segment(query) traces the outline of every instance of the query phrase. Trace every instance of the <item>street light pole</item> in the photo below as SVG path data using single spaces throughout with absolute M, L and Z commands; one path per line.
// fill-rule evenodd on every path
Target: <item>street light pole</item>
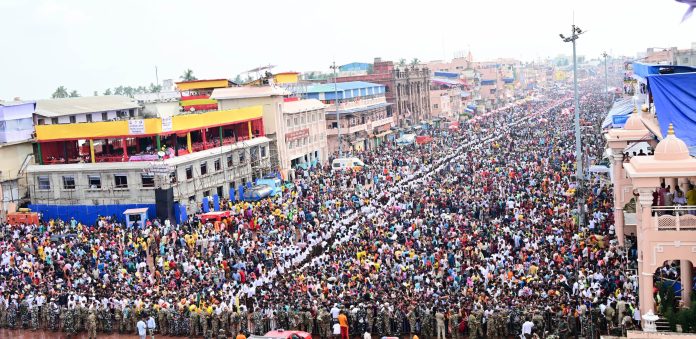
M 580 127 L 578 87 L 577 76 L 577 66 L 576 41 L 583 32 L 583 31 L 573 23 L 572 28 L 572 33 L 570 37 L 566 37 L 562 34 L 559 35 L 564 42 L 572 42 L 573 50 L 573 69 L 574 91 L 574 117 L 576 149 L 576 179 L 577 181 L 576 194 L 578 205 L 578 216 L 579 226 L 584 226 L 583 203 L 583 165 L 583 158 L 581 142 L 581 131 Z
M 608 91 L 608 73 L 607 58 L 608 54 L 605 52 L 603 52 L 602 56 L 604 57 L 605 79 L 605 87 L 606 105 L 607 109 L 609 108 L 610 104 L 609 99 L 610 97 Z
M 337 90 L 337 75 L 336 71 L 337 67 L 334 61 L 331 67 L 329 67 L 333 70 L 334 84 L 334 98 L 336 113 L 336 117 L 338 130 L 337 133 L 337 137 L 339 152 L 339 157 L 343 157 L 342 149 L 341 126 L 339 108 Z

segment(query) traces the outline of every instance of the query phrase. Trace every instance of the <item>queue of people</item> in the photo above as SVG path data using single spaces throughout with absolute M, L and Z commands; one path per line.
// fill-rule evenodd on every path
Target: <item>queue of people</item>
M 613 328 L 634 326 L 638 319 L 636 278 L 626 273 L 635 253 L 620 247 L 614 238 L 611 187 L 597 176 L 587 182 L 583 207 L 586 223 L 578 223 L 571 97 L 566 91 L 551 89 L 539 93 L 535 100 L 520 102 L 473 119 L 461 131 L 433 130 L 430 144 L 403 146 L 392 144 L 355 154 L 369 166 L 361 172 L 332 173 L 328 166 L 298 171 L 293 183 L 280 196 L 256 202 L 231 202 L 222 204 L 232 217 L 222 222 L 204 222 L 194 216 L 181 225 L 154 219 L 141 229 L 130 229 L 108 217 L 89 225 L 74 221 L 49 220 L 33 225 L 3 225 L 0 252 L 0 327 L 62 331 L 71 336 L 79 332 L 140 333 L 140 319 L 151 318 L 160 334 L 193 337 L 232 337 L 240 333 L 260 335 L 275 329 L 301 329 L 325 339 L 332 336 L 335 323 L 342 338 L 370 335 L 395 336 L 413 334 L 423 338 L 493 338 L 522 335 L 566 338 L 595 331 L 607 333 Z M 590 82 L 583 85 L 588 94 L 581 98 L 584 119 L 596 127 L 601 123 L 601 86 Z M 589 159 L 599 159 L 604 148 L 600 133 L 590 133 L 583 136 L 584 154 Z

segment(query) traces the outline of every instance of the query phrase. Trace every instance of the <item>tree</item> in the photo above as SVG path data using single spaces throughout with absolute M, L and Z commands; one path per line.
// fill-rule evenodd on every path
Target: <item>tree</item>
M 398 65 L 402 67 L 405 67 L 406 65 L 406 59 L 402 58 L 399 61 Z
M 125 95 L 129 97 L 133 97 L 134 93 L 135 95 L 135 90 L 134 88 L 130 86 L 126 86 L 123 90 L 123 95 Z
M 421 61 L 417 58 L 413 58 L 411 62 L 411 66 L 413 67 L 417 66 L 420 62 Z
M 98 96 L 99 95 L 98 91 L 95 90 L 93 93 L 93 96 Z
M 52 98 L 65 98 L 69 96 L 68 90 L 63 86 L 59 86 L 52 95 Z
M 79 93 L 75 90 L 72 90 L 69 95 L 69 97 L 80 97 Z
M 238 85 L 243 83 L 243 81 L 240 74 L 236 74 L 238 75 L 234 78 L 233 82 Z
M 104 91 L 103 95 L 112 95 L 112 92 L 110 88 L 108 88 L 108 89 Z
M 124 88 L 123 86 L 119 86 L 114 89 L 114 95 L 124 95 Z
M 157 93 L 161 92 L 162 86 L 158 84 L 159 85 L 156 85 L 152 83 L 150 83 L 148 90 L 151 93 Z
M 179 78 L 182 80 L 185 81 L 193 81 L 198 79 L 193 75 L 193 71 L 190 69 L 186 69 L 188 70 L 185 70 L 183 75 Z

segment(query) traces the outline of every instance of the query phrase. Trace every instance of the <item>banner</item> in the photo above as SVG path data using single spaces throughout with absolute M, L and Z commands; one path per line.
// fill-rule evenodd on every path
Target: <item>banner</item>
M 134 135 L 145 134 L 145 124 L 144 120 L 140 119 L 135 119 L 137 120 L 128 120 L 128 122 L 129 134 Z

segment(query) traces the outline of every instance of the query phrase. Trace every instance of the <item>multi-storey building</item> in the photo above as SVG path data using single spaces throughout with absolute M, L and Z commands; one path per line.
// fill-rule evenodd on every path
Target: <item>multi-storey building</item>
M 23 174 L 26 167 L 32 160 L 32 142 L 34 129 L 32 120 L 32 116 L 35 109 L 35 101 L 20 101 L 4 102 L 0 101 L 0 160 L 0 214 L 0 221 L 4 221 L 8 212 L 14 212 L 26 195 L 26 181 Z
M 263 108 L 258 106 L 198 113 L 186 113 L 164 118 L 147 118 L 142 116 L 138 104 L 127 98 L 103 96 L 38 101 L 36 113 L 36 165 L 28 165 L 27 174 L 32 209 L 43 213 L 45 218 L 78 218 L 86 222 L 92 222 L 100 215 L 114 215 L 119 218 L 125 209 L 136 207 L 146 207 L 162 218 L 194 212 L 203 197 L 234 198 L 236 194 L 235 188 L 270 172 L 268 138 L 264 137 L 262 116 Z M 159 190 L 166 191 L 160 200 Z
M 431 80 L 430 96 L 431 110 L 431 117 L 443 118 L 450 120 L 457 120 L 462 113 L 465 106 L 465 102 L 470 98 L 470 93 L 463 89 L 464 85 L 463 80 L 459 79 L 459 74 L 454 72 L 439 72 L 435 71 Z
M 369 69 L 363 74 L 337 77 L 336 82 L 347 82 L 360 81 L 374 83 L 384 86 L 386 102 L 391 104 L 386 111 L 388 117 L 394 117 L 395 126 L 403 127 L 418 124 L 421 120 L 426 119 L 430 116 L 430 72 L 427 67 L 418 65 L 414 66 L 395 66 L 392 61 L 383 61 L 379 58 L 375 58 L 372 67 L 358 66 Z M 352 69 L 357 67 L 358 63 L 341 66 Z
M 285 175 L 296 166 L 304 167 L 324 163 L 328 157 L 325 114 L 324 109 L 325 105 L 317 100 L 296 100 L 299 98 L 288 98 L 292 93 L 283 88 L 274 86 L 262 86 L 258 87 L 241 87 L 216 89 L 211 97 L 218 101 L 220 110 L 257 105 L 263 107 L 263 121 L 266 135 L 270 140 L 270 150 L 273 170 L 279 170 Z M 290 88 L 304 88 L 292 86 Z
M 683 119 L 694 112 L 690 108 L 696 106 L 696 100 L 687 93 L 695 93 L 696 73 L 661 75 L 662 66 L 635 64 L 634 68 L 635 76 L 646 80 L 647 86 L 643 90 L 650 97 L 633 99 L 640 104 L 645 103 L 639 113 L 637 108 L 622 127 L 606 132 L 607 152 L 610 158 L 614 200 L 614 218 L 617 238 L 620 246 L 635 248 L 638 258 L 635 269 L 638 283 L 640 311 L 644 321 L 643 331 L 655 331 L 655 325 L 647 314 L 655 312 L 661 317 L 667 316 L 664 310 L 676 307 L 689 307 L 694 281 L 694 264 L 696 260 L 696 181 L 696 125 L 693 120 Z M 658 310 L 656 300 L 661 298 L 655 293 L 655 288 L 665 282 L 658 273 L 663 267 L 678 267 L 677 281 L 668 282 L 667 287 L 679 282 L 680 288 L 674 292 L 681 295 L 682 305 L 662 305 Z M 648 142 L 654 152 L 636 154 L 629 151 L 635 144 Z M 646 334 L 629 332 L 628 338 L 647 338 Z
M 331 154 L 338 152 L 348 153 L 352 150 L 359 151 L 377 146 L 384 141 L 394 123 L 394 117 L 387 114 L 387 109 L 391 104 L 386 101 L 385 92 L 385 86 L 378 84 L 358 81 L 332 84 L 324 84 L 310 85 L 302 95 L 305 99 L 316 99 L 326 104 L 326 130 L 328 142 L 328 149 Z M 339 148 L 339 128 L 341 136 Z

